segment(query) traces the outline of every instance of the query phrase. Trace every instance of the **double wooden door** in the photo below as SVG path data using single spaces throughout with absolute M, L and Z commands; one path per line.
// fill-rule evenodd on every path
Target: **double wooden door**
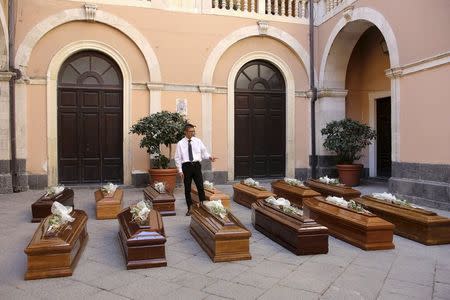
M 60 183 L 73 184 L 111 182 L 123 182 L 123 102 L 122 77 L 119 69 L 115 63 L 108 57 L 96 52 L 83 52 L 75 55 L 67 60 L 60 71 L 58 91 L 58 175 Z
M 281 177 L 285 175 L 285 151 L 286 147 L 285 110 L 285 95 L 284 80 L 278 69 L 268 62 L 262 61 L 253 61 L 244 65 L 239 72 L 236 79 L 235 102 L 235 178 L 255 177 Z

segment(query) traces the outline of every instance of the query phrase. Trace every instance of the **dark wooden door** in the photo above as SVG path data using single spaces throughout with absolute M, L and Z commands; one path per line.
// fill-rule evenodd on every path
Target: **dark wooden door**
M 123 125 L 123 106 L 122 77 L 119 67 L 108 57 L 96 52 L 81 52 L 69 58 L 64 64 L 60 72 L 58 82 L 58 170 L 59 182 L 69 184 L 113 182 L 119 183 L 123 181 L 123 136 L 122 131 Z
M 386 97 L 388 98 L 376 99 L 377 123 L 377 176 L 382 177 L 391 177 L 391 163 L 392 165 L 391 156 L 391 97 Z
M 280 177 L 285 175 L 285 89 L 284 80 L 278 69 L 268 62 L 262 61 L 252 61 L 243 66 L 236 78 L 235 101 L 235 178 L 256 177 Z

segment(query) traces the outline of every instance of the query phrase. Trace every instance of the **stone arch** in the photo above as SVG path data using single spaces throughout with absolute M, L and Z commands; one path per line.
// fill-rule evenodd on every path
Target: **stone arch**
M 294 141 L 295 129 L 295 83 L 293 74 L 288 64 L 280 58 L 272 53 L 261 51 L 255 51 L 244 55 L 237 60 L 232 67 L 229 73 L 227 84 L 227 109 L 228 113 L 227 117 L 228 147 L 228 180 L 234 180 L 234 145 L 235 141 L 234 132 L 234 98 L 235 82 L 236 76 L 240 69 L 247 63 L 254 60 L 265 60 L 276 66 L 280 71 L 284 78 L 286 86 L 286 176 L 294 177 L 295 171 L 295 145 Z
M 132 82 L 131 71 L 124 57 L 115 49 L 109 45 L 97 41 L 84 40 L 77 41 L 67 45 L 58 51 L 53 57 L 49 65 L 47 76 L 47 144 L 48 178 L 48 184 L 53 185 L 58 183 L 57 160 L 58 157 L 57 148 L 58 143 L 57 138 L 57 82 L 59 70 L 68 57 L 76 53 L 85 50 L 95 50 L 104 53 L 113 59 L 118 65 L 122 73 L 123 79 L 123 166 L 124 184 L 131 184 L 131 140 L 129 136 L 128 131 L 131 126 L 131 88 Z
M 47 18 L 34 26 L 28 33 L 18 48 L 15 58 L 15 65 L 25 74 L 32 51 L 34 47 L 42 37 L 52 29 L 69 22 L 86 20 L 86 12 L 82 7 L 77 9 L 69 9 L 53 15 Z M 135 27 L 124 20 L 114 15 L 104 11 L 97 10 L 95 14 L 95 21 L 101 23 L 108 25 L 117 29 L 130 38 L 137 46 L 141 52 L 147 64 L 150 78 L 152 82 L 161 82 L 161 72 L 159 63 L 156 55 L 153 49 L 148 42 L 144 35 L 138 31 Z

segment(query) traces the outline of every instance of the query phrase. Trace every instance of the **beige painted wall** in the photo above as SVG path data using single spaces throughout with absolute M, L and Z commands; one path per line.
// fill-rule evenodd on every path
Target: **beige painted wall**
M 450 72 L 450 64 L 441 67 L 403 77 L 400 82 L 401 90 L 400 126 L 401 134 L 400 147 L 401 155 L 401 161 L 408 162 L 437 163 L 450 164 L 450 120 L 449 116 L 450 108 L 450 103 L 449 99 L 450 91 L 450 86 L 448 81 Z
M 28 85 L 27 90 L 28 99 L 27 102 L 27 118 L 28 116 L 27 125 L 27 146 L 28 150 L 27 163 L 27 171 L 36 174 L 43 174 L 47 173 L 47 133 L 46 126 L 47 128 L 46 116 L 47 112 L 46 99 L 46 85 Z
M 133 90 L 132 92 L 131 123 L 134 124 L 140 119 L 148 115 L 149 113 L 149 92 L 146 90 Z M 146 149 L 140 149 L 139 144 L 141 139 L 138 135 L 130 134 L 131 138 L 131 151 L 132 167 L 132 171 L 146 171 L 149 166 L 149 157 L 147 154 Z

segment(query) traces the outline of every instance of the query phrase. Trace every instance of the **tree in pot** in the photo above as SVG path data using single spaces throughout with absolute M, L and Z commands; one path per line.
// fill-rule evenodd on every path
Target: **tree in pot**
M 331 122 L 326 124 L 326 127 L 321 130 L 322 135 L 326 136 L 323 144 L 326 149 L 335 152 L 337 156 L 337 167 L 339 174 L 339 178 L 341 182 L 348 186 L 359 186 L 362 164 L 353 164 L 354 161 L 361 158 L 361 151 L 366 147 L 371 144 L 376 137 L 376 132 L 369 126 L 348 118 L 345 119 Z
M 161 111 L 150 115 L 141 119 L 130 128 L 130 133 L 144 136 L 140 142 L 140 148 L 146 148 L 148 153 L 153 155 L 152 166 L 149 170 L 151 184 L 156 181 L 163 182 L 166 184 L 166 190 L 173 193 L 176 183 L 177 168 L 169 167 L 172 156 L 172 144 L 175 144 L 184 137 L 184 127 L 187 123 L 187 121 L 182 114 L 165 111 Z M 169 157 L 165 156 L 161 151 L 161 145 L 165 145 L 169 150 Z

